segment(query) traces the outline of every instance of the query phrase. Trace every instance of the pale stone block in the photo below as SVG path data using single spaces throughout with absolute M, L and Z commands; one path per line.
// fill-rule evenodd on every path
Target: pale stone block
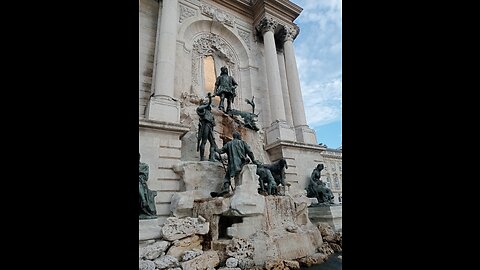
M 193 191 L 192 195 L 194 200 L 211 198 L 210 192 L 215 191 L 219 191 L 222 187 L 223 180 L 225 173 L 223 166 L 219 162 L 199 161 L 185 161 L 178 164 L 172 168 L 180 176 L 184 183 L 186 191 Z
M 153 261 L 147 260 L 139 260 L 139 270 L 155 270 L 155 263 Z
M 258 194 L 258 176 L 256 176 L 256 165 L 248 165 L 244 166 L 240 175 L 240 183 L 235 189 L 234 194 L 231 199 L 231 209 L 235 210 L 244 215 L 251 215 L 258 214 L 260 215 L 264 213 L 265 205 L 265 201 L 264 196 Z
M 181 157 L 181 150 L 178 148 L 167 148 L 161 147 L 159 153 L 160 151 L 160 157 L 167 158 L 171 158 L 180 159 Z
M 192 236 L 184 238 L 180 240 L 176 240 L 170 248 L 167 253 L 167 255 L 170 255 L 176 257 L 180 262 L 180 260 L 186 251 L 191 250 L 202 250 L 201 242 L 202 244 L 203 240 L 197 235 L 192 235 Z M 196 256 L 201 255 L 202 254 L 203 250 L 202 252 Z
M 147 113 L 147 117 L 149 120 L 169 122 L 178 123 L 180 122 L 180 106 L 179 102 L 167 96 L 162 96 L 158 95 L 160 96 L 155 96 L 150 99 L 148 106 Z
M 237 267 L 238 263 L 238 259 L 234 258 L 235 257 L 231 257 L 226 260 L 226 265 L 227 267 L 232 268 Z
M 292 142 L 296 140 L 296 138 L 294 130 L 285 123 L 287 122 L 274 122 L 271 126 L 267 128 L 266 133 L 266 135 L 267 145 L 272 144 L 276 142 L 281 140 L 284 141 L 292 141 Z
M 315 131 L 307 126 L 297 126 L 299 127 L 295 127 L 295 130 L 297 141 L 300 142 L 304 143 L 317 145 L 318 144 L 317 141 Z
M 195 191 L 191 190 L 190 191 L 180 192 L 174 193 L 171 199 L 171 203 L 170 208 L 171 211 L 175 217 L 184 217 L 191 216 L 193 207 L 194 199 L 194 192 Z
M 150 184 L 149 182 L 149 186 L 152 190 L 163 191 L 178 191 L 180 187 L 180 181 L 178 180 L 157 180 L 153 181 L 153 179 Z
M 158 203 L 157 201 L 156 205 L 157 215 L 169 216 L 170 214 L 170 203 Z
M 174 257 L 169 255 L 166 255 L 159 258 L 154 261 L 155 264 L 158 269 L 162 269 L 173 268 L 179 266 L 179 264 L 178 260 Z
M 205 252 L 201 255 L 189 261 L 181 263 L 181 266 L 183 270 L 202 270 L 210 268 L 214 268 L 220 263 L 218 255 L 216 251 L 211 250 Z
M 150 260 L 153 260 L 161 256 L 167 249 L 170 245 L 170 242 L 166 241 L 159 241 L 154 243 L 153 243 L 141 249 L 140 253 L 142 254 L 142 258 Z
M 139 220 L 139 240 L 145 240 L 161 238 L 162 235 L 161 230 L 158 219 L 145 219 L 143 220 Z
M 196 234 L 204 235 L 208 233 L 209 229 L 209 223 L 201 219 L 203 218 L 193 218 L 189 217 L 181 219 L 174 217 L 169 217 L 162 228 L 162 234 L 165 239 L 171 241 L 184 238 L 191 235 Z
M 162 191 L 157 191 L 156 202 L 163 203 L 170 203 L 172 200 L 172 196 L 177 193 L 176 192 Z
M 158 168 L 161 169 L 167 169 L 171 168 L 176 165 L 180 162 L 180 159 L 178 158 L 171 158 L 161 157 L 159 160 L 157 169 Z
M 309 218 L 313 223 L 321 222 L 325 222 L 329 224 L 335 231 L 342 229 L 342 205 L 332 205 L 330 206 L 313 206 L 308 208 L 308 212 Z
M 199 256 L 203 254 L 203 250 L 199 249 L 195 249 L 193 250 L 189 250 L 185 251 L 182 257 L 182 261 L 187 261 Z

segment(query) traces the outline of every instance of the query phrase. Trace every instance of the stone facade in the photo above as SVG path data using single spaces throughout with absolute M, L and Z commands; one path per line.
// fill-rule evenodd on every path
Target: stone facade
M 307 126 L 294 50 L 292 43 L 299 33 L 298 26 L 293 22 L 303 9 L 289 1 L 265 0 L 250 1 L 241 0 L 140 0 L 139 19 L 140 41 L 139 65 L 139 145 L 142 161 L 150 165 L 149 188 L 157 191 L 156 203 L 160 226 L 172 215 L 171 201 L 174 195 L 187 190 L 186 185 L 196 185 L 194 178 L 184 182 L 185 173 L 180 168 L 185 162 L 198 161 L 198 153 L 195 149 L 198 120 L 195 109 L 211 89 L 206 87 L 207 81 L 204 58 L 213 57 L 215 77 L 220 74 L 220 67 L 225 66 L 238 83 L 237 94 L 232 108 L 243 111 L 251 111 L 251 107 L 244 101 L 254 96 L 257 106 L 254 112 L 259 113 L 257 125 L 260 129 L 257 133 L 243 128 L 241 120 L 228 117 L 217 110 L 219 99 L 214 98 L 212 110 L 216 118 L 215 139 L 219 148 L 230 139 L 232 130 L 240 130 L 244 139 L 249 143 L 258 159 L 265 163 L 270 163 L 283 158 L 287 160 L 286 181 L 290 184 L 289 195 L 301 194 L 306 187 L 311 173 L 317 164 L 331 159 L 329 155 L 323 154 L 326 148 L 317 144 L 315 132 Z M 179 216 L 189 215 L 183 207 L 190 204 L 187 196 L 174 197 L 175 204 L 180 205 L 177 212 Z M 337 200 L 341 187 L 341 167 L 335 167 L 340 184 L 340 190 L 331 187 Z M 326 173 L 333 177 L 333 173 L 328 170 L 330 166 L 328 161 Z M 196 197 L 205 195 L 195 191 Z
M 332 191 L 335 197 L 333 202 L 341 204 L 342 192 L 342 152 L 341 147 L 338 149 L 327 148 L 322 154 L 323 159 L 325 167 L 322 171 L 321 179 L 327 183 L 327 185 Z

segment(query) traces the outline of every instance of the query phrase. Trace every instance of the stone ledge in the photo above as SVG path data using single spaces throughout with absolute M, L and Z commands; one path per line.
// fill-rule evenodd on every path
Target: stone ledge
M 302 148 L 312 150 L 321 151 L 325 151 L 326 149 L 327 148 L 319 145 L 307 144 L 299 142 L 281 140 L 265 146 L 266 151 L 270 150 L 274 148 L 284 146 L 282 147 Z
M 139 240 L 142 241 L 148 240 L 157 239 L 161 238 L 162 234 L 161 233 L 161 228 L 160 223 L 158 218 L 154 218 L 156 219 L 143 219 L 139 220 Z
M 142 128 L 158 129 L 163 130 L 167 130 L 181 133 L 185 133 L 189 131 L 190 127 L 188 126 L 172 122 L 161 121 L 157 121 L 143 118 L 139 118 L 139 127 Z

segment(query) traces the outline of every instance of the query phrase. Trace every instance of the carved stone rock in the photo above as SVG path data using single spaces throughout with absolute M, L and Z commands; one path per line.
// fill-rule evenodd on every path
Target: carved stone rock
M 191 235 L 197 234 L 204 235 L 208 233 L 209 229 L 209 222 L 203 222 L 197 218 L 193 218 L 189 217 L 181 219 L 174 217 L 168 217 L 162 229 L 163 238 L 167 240 L 172 241 L 184 238 Z
M 179 264 L 178 260 L 174 257 L 169 255 L 166 255 L 159 258 L 154 261 L 155 265 L 158 269 L 162 269 L 173 268 L 179 266 Z
M 219 263 L 219 258 L 217 252 L 215 251 L 210 250 L 205 252 L 201 255 L 191 260 L 184 262 L 181 263 L 181 267 L 185 270 L 202 270 L 210 268 L 215 268 Z
M 155 263 L 153 261 L 147 260 L 140 260 L 139 263 L 139 270 L 155 270 Z
M 166 241 L 159 241 L 142 248 L 142 257 L 149 260 L 153 260 L 161 256 L 167 250 L 170 245 L 170 242 Z
M 173 256 L 179 260 L 184 256 L 186 251 L 193 250 L 202 250 L 201 242 L 202 244 L 203 240 L 197 235 L 192 235 L 192 236 L 184 238 L 183 239 L 174 241 L 172 245 L 168 251 L 167 254 Z

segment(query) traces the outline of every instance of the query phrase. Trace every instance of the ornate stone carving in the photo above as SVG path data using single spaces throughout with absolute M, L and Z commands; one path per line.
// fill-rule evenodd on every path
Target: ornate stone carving
M 231 15 L 219 9 L 207 4 L 203 4 L 201 8 L 202 12 L 202 14 L 213 19 L 214 20 L 219 22 L 233 27 L 235 20 L 234 16 Z
M 186 19 L 190 17 L 192 17 L 196 15 L 196 13 L 195 9 L 188 7 L 184 5 L 180 4 L 180 11 L 179 22 L 181 23 Z
M 238 31 L 238 33 L 242 39 L 243 39 L 247 46 L 249 50 L 251 50 L 250 37 L 250 32 L 249 32 L 241 29 L 237 29 Z
M 293 41 L 299 33 L 299 27 L 295 25 L 294 26 L 286 25 L 285 27 L 284 25 L 284 30 L 283 37 L 284 42 L 289 41 Z
M 228 61 L 235 63 L 235 57 L 233 51 L 224 39 L 217 35 L 213 33 L 203 33 L 196 37 L 193 43 L 193 49 L 194 53 L 201 55 L 209 55 L 218 50 Z
M 268 31 L 276 32 L 275 31 L 275 30 L 278 25 L 278 21 L 271 17 L 265 17 L 263 18 L 262 18 L 256 27 L 257 30 L 262 33 L 262 35 Z
M 232 47 L 221 37 L 213 33 L 204 32 L 194 37 L 192 48 L 192 85 L 196 90 L 200 85 L 200 72 L 201 68 L 200 64 L 202 59 L 206 56 L 215 54 L 223 58 L 231 76 L 238 78 L 237 69 L 237 65 L 238 59 L 234 52 Z

